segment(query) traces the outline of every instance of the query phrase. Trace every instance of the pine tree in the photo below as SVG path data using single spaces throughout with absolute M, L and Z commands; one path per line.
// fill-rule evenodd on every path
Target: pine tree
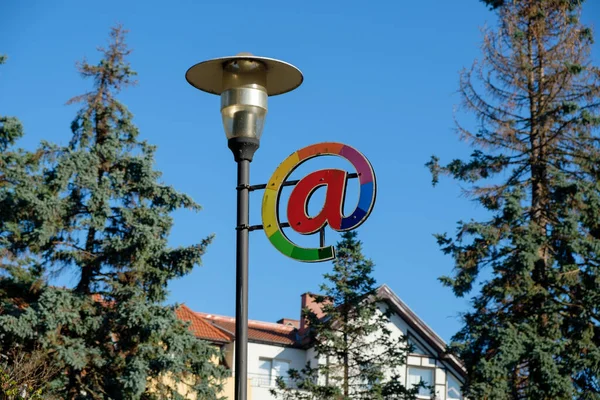
M 362 244 L 357 238 L 357 232 L 345 232 L 337 245 L 336 256 L 332 273 L 323 275 L 326 281 L 321 287 L 322 294 L 313 296 L 315 303 L 325 316 L 318 315 L 314 309 L 303 309 L 303 316 L 308 322 L 311 347 L 318 362 L 314 365 L 310 362 L 301 370 L 289 370 L 289 380 L 278 379 L 278 388 L 271 392 L 284 400 L 337 400 L 362 399 L 366 400 L 387 399 L 414 399 L 419 387 L 407 389 L 401 383 L 396 370 L 405 363 L 409 347 L 405 336 L 395 336 L 390 328 L 390 311 L 378 300 L 376 282 L 372 275 L 374 264 L 362 254 Z
M 213 347 L 192 335 L 184 324 L 177 320 L 173 306 L 164 306 L 169 280 L 187 275 L 199 263 L 211 237 L 189 247 L 172 248 L 168 246 L 168 235 L 173 223 L 169 214 L 180 207 L 198 211 L 199 207 L 191 198 L 160 182 L 160 173 L 153 169 L 155 148 L 138 138 L 138 131 L 132 122 L 132 115 L 115 96 L 124 88 L 134 83 L 135 73 L 125 58 L 130 52 L 125 43 L 125 31 L 120 27 L 112 28 L 109 46 L 101 51 L 104 58 L 96 65 L 83 62 L 77 65 L 83 77 L 93 79 L 95 89 L 70 101 L 83 104 L 71 126 L 73 136 L 67 148 L 43 142 L 37 160 L 42 172 L 21 174 L 37 183 L 28 190 L 15 180 L 12 192 L 23 191 L 10 207 L 27 217 L 17 224 L 9 218 L 2 228 L 2 252 L 15 249 L 16 260 L 0 282 L 3 309 L 0 318 L 0 336 L 3 348 L 18 346 L 31 349 L 40 345 L 63 371 L 51 382 L 54 393 L 65 399 L 145 399 L 182 398 L 173 384 L 179 382 L 200 399 L 216 399 L 226 372 L 212 361 L 220 355 Z M 50 287 L 46 283 L 46 277 L 64 273 L 76 274 L 79 283 L 72 289 Z M 34 278 L 21 279 L 25 270 L 35 271 Z M 26 171 L 19 158 L 17 172 Z M 13 299 L 28 298 L 17 304 Z
M 600 399 L 600 203 L 600 142 L 598 136 L 600 101 L 600 70 L 590 62 L 591 30 L 580 22 L 581 0 L 485 0 L 500 19 L 497 29 L 485 29 L 483 58 L 461 74 L 460 91 L 465 108 L 476 116 L 477 124 L 474 131 L 458 124 L 458 132 L 475 149 L 470 159 L 453 161 L 442 167 L 435 156 L 429 164 L 436 184 L 439 172 L 468 184 L 467 193 L 492 215 L 488 220 L 459 222 L 456 236 L 436 235 L 441 248 L 455 260 L 454 276 L 442 278 L 442 282 L 451 287 L 457 296 L 465 296 L 481 283 L 480 291 L 473 297 L 473 309 L 464 315 L 464 326 L 454 338 L 453 349 L 465 363 L 468 373 L 465 395 L 475 399 L 530 399 L 543 400 Z M 485 269 L 488 279 L 480 275 Z

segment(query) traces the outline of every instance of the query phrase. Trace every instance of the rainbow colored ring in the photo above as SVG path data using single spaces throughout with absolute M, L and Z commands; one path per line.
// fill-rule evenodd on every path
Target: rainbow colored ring
M 337 231 L 346 231 L 354 229 L 361 225 L 369 216 L 375 203 L 376 191 L 376 179 L 372 166 L 365 156 L 352 147 L 341 143 L 325 142 L 308 146 L 293 153 L 282 162 L 275 171 L 268 182 L 264 194 L 262 204 L 262 218 L 264 231 L 272 245 L 283 254 L 295 260 L 307 262 L 319 262 L 335 259 L 335 251 L 333 246 L 310 248 L 301 247 L 293 243 L 281 229 L 279 215 L 279 201 L 282 185 L 295 169 L 305 162 L 315 157 L 324 156 L 338 156 L 344 158 L 350 162 L 358 173 L 360 185 L 360 192 L 357 207 L 349 216 L 342 218 L 341 228 Z

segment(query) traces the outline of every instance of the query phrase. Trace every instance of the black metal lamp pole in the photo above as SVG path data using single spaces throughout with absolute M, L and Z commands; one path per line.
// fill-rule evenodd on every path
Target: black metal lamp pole
M 256 150 L 259 146 L 259 140 L 248 138 L 233 138 L 228 140 L 228 146 L 232 150 L 237 166 L 237 205 L 236 248 L 236 319 L 235 336 L 236 340 L 235 363 L 235 400 L 247 400 L 247 374 L 248 370 L 247 359 L 248 325 L 248 285 L 249 265 L 248 261 L 249 255 L 249 213 L 250 163 Z
M 288 92 L 298 87 L 303 81 L 302 73 L 295 67 L 282 61 L 264 57 L 257 57 L 247 53 L 241 53 L 236 56 L 220 58 L 202 62 L 191 67 L 186 73 L 186 80 L 193 86 L 203 91 L 221 96 L 221 113 L 229 147 L 233 153 L 237 166 L 236 284 L 235 363 L 234 367 L 235 387 L 235 400 L 247 400 L 248 350 L 248 277 L 249 227 L 249 194 L 250 190 L 249 175 L 250 163 L 259 145 L 267 110 L 267 97 Z

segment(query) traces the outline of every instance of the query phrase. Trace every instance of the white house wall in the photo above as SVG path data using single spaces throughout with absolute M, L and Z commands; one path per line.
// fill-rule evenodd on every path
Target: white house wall
M 273 345 L 254 343 L 249 343 L 248 350 L 248 366 L 249 378 L 258 377 L 252 382 L 252 400 L 277 400 L 269 392 L 274 383 L 274 379 L 269 380 L 260 379 L 259 363 L 261 358 L 288 361 L 293 369 L 302 369 L 309 361 L 314 368 L 317 362 L 313 349 L 304 350 Z M 402 335 L 412 335 L 417 339 L 420 346 L 426 354 L 411 354 L 407 359 L 407 363 L 398 372 L 403 384 L 407 385 L 408 368 L 413 367 L 429 369 L 433 374 L 433 383 L 435 387 L 435 400 L 466 400 L 460 397 L 446 397 L 446 390 L 447 377 L 449 373 L 456 378 L 460 375 L 453 370 L 445 363 L 439 360 L 435 351 L 421 338 L 409 326 L 402 318 L 395 314 L 390 317 L 390 321 L 388 326 L 394 337 Z M 233 354 L 227 356 L 227 360 L 233 360 Z M 380 304 L 380 310 L 383 309 L 384 304 Z M 382 351 L 382 349 L 374 349 L 374 351 Z M 431 397 L 420 397 L 424 399 Z
M 276 397 L 272 396 L 269 391 L 274 385 L 275 378 L 273 377 L 269 380 L 259 369 L 259 363 L 261 358 L 274 360 L 286 361 L 290 363 L 290 368 L 300 370 L 306 365 L 306 350 L 256 343 L 248 343 L 248 373 L 252 383 L 252 388 L 253 400 L 276 400 Z

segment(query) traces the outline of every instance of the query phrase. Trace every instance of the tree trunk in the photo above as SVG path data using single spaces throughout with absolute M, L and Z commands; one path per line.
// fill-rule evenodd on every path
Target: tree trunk
M 87 234 L 85 248 L 85 255 L 86 261 L 82 266 L 81 277 L 75 291 L 87 294 L 91 294 L 91 284 L 94 277 L 98 271 L 100 266 L 94 254 L 94 244 L 96 237 L 96 228 L 90 227 Z M 95 115 L 96 146 L 100 146 L 105 142 L 108 132 L 108 128 L 106 118 L 101 109 L 102 94 L 104 91 L 105 80 L 103 80 L 96 97 L 100 103 L 92 104 L 96 107 Z M 110 167 L 106 161 L 102 159 L 97 173 L 97 183 L 100 187 L 104 175 Z

